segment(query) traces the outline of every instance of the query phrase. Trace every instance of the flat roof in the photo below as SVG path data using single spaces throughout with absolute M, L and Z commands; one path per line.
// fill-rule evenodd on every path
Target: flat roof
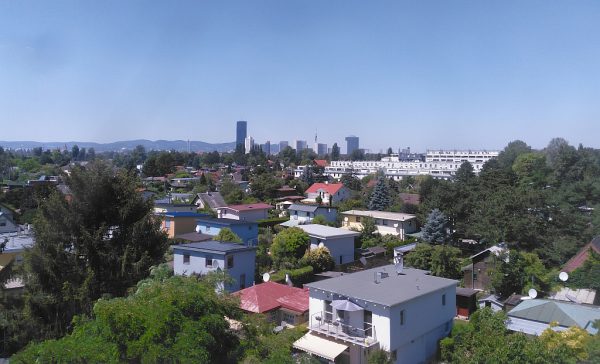
M 399 221 L 403 221 L 417 218 L 416 216 L 411 214 L 392 212 L 381 211 L 367 210 L 350 210 L 348 211 L 342 212 L 342 214 L 358 216 L 372 217 L 374 218 L 392 220 Z
M 297 225 L 297 227 L 305 231 L 308 235 L 312 235 L 324 238 L 347 237 L 352 237 L 361 235 L 360 233 L 346 229 L 338 228 L 316 224 Z
M 211 240 L 207 241 L 189 243 L 185 244 L 173 245 L 172 248 L 175 249 L 189 251 L 205 252 L 210 253 L 225 254 L 233 252 L 239 252 L 243 251 L 256 250 L 257 248 L 238 243 L 222 242 Z
M 426 271 L 412 268 L 404 268 L 402 274 L 397 274 L 394 265 L 390 265 L 374 268 L 316 282 L 305 284 L 311 290 L 321 290 L 334 293 L 343 296 L 371 302 L 388 306 L 393 306 L 448 287 L 456 287 L 459 281 L 428 275 Z M 375 283 L 375 276 L 377 272 L 385 272 L 390 276 L 378 280 L 379 283 Z
M 189 212 L 185 211 L 187 212 L 167 212 L 166 211 L 165 216 L 170 217 L 196 217 L 209 216 L 206 214 L 199 213 L 193 212 Z

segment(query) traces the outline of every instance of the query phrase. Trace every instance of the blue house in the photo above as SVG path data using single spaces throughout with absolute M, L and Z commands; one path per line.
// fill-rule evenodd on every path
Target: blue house
M 241 238 L 244 244 L 255 246 L 258 244 L 258 223 L 240 220 L 217 218 L 207 216 L 198 218 L 196 220 L 197 225 L 196 230 L 198 233 L 215 236 L 224 228 L 228 228 Z
M 174 255 L 174 274 L 189 276 L 194 274 L 203 275 L 211 272 L 220 271 L 224 271 L 233 279 L 232 283 L 228 283 L 222 288 L 229 292 L 234 292 L 252 285 L 254 281 L 256 250 L 258 248 L 236 243 L 229 243 L 213 241 L 208 241 L 204 242 L 176 245 L 172 246 Z

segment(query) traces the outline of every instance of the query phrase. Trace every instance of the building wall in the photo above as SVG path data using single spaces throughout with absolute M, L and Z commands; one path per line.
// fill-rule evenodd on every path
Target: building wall
M 244 221 L 255 222 L 259 220 L 266 219 L 268 218 L 268 209 L 261 209 L 246 211 L 241 211 L 237 212 L 230 209 L 224 208 L 220 208 L 216 211 L 218 211 L 218 218 L 225 218 Z
M 349 263 L 354 261 L 354 237 L 348 237 L 332 238 L 322 239 L 318 237 L 314 236 L 310 236 L 311 250 L 317 248 L 319 243 L 323 243 L 325 247 L 329 250 L 332 257 L 336 265 L 344 264 Z
M 166 216 L 162 224 L 164 232 L 165 230 L 169 238 L 173 238 L 178 235 L 188 233 L 194 232 L 196 225 L 196 219 L 193 217 L 177 217 L 175 218 Z
M 252 285 L 254 281 L 255 259 L 255 250 L 230 253 L 227 255 L 220 253 L 207 253 L 194 251 L 182 250 L 174 248 L 174 274 L 189 276 L 193 274 L 205 274 L 216 271 L 219 269 L 226 271 L 233 279 L 233 283 L 229 284 L 224 287 L 228 292 L 234 292 L 241 289 L 240 280 L 242 274 L 245 274 L 244 286 L 248 287 Z M 226 268 L 227 256 L 234 255 L 234 264 L 233 268 Z M 211 267 L 206 267 L 206 258 L 210 256 L 216 264 Z M 190 254 L 190 260 L 189 264 L 184 264 L 183 259 L 186 254 Z
M 200 231 L 200 233 L 208 235 L 214 236 L 218 235 L 222 228 L 226 227 L 239 236 L 242 241 L 246 244 L 257 245 L 258 233 L 258 225 L 256 224 L 240 225 L 242 224 L 233 224 L 228 226 L 224 226 L 219 224 L 213 224 L 205 222 L 196 222 L 197 225 Z
M 417 231 L 417 224 L 416 219 L 401 221 L 385 219 L 375 219 L 376 226 L 378 231 L 381 235 L 393 235 L 398 236 L 402 239 L 406 238 L 405 234 L 409 233 L 413 233 Z M 348 229 L 355 229 L 362 230 L 362 222 L 365 217 L 364 216 L 344 215 L 344 220 L 341 227 Z M 349 220 L 345 221 L 346 216 Z M 397 223 L 397 227 L 393 226 Z

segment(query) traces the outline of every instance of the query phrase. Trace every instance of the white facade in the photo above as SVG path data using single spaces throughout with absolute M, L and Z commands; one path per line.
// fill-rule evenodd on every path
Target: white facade
M 425 161 L 402 161 L 395 155 L 384 157 L 379 161 L 332 161 L 329 166 L 325 168 L 324 174 L 333 178 L 338 179 L 347 174 L 352 174 L 359 178 L 363 178 L 376 173 L 382 171 L 386 177 L 400 180 L 404 177 L 409 176 L 430 175 L 435 178 L 439 178 L 448 179 L 452 178 L 462 163 L 466 161 L 472 164 L 475 173 L 479 173 L 485 162 L 497 156 L 499 152 L 495 151 L 428 151 Z
M 385 267 L 390 273 L 388 277 L 380 278 L 379 284 L 365 279 L 382 268 L 373 269 L 309 284 L 309 324 L 310 334 L 317 335 L 335 343 L 349 347 L 337 357 L 335 362 L 355 364 L 367 363 L 369 353 L 378 348 L 390 352 L 394 363 L 399 364 L 426 363 L 435 356 L 439 341 L 450 333 L 456 311 L 456 281 L 426 275 L 424 271 L 405 269 L 405 275 L 396 275 L 393 265 Z M 337 300 L 348 300 L 360 308 L 355 310 L 339 310 L 332 306 Z M 385 297 L 388 291 L 392 297 L 405 295 L 395 303 L 382 302 L 376 297 L 381 296 Z M 357 279 L 347 278 L 359 273 L 362 278 Z M 343 294 L 343 292 L 356 291 L 356 295 Z M 310 353 L 319 356 L 319 348 Z M 339 280 L 339 290 L 335 285 Z M 381 292 L 373 294 L 378 288 Z M 416 281 L 417 286 L 416 291 L 414 285 Z
M 254 146 L 254 139 L 250 136 L 249 136 L 245 138 L 245 153 L 247 154 L 251 153 L 250 152 Z

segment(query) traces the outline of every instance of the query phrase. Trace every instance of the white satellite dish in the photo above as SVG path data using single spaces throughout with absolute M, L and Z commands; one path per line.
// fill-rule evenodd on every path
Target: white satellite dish
M 318 245 L 319 248 L 323 248 L 324 247 L 324 243 L 322 242 L 321 241 Z
M 531 288 L 528 292 L 528 296 L 532 299 L 535 299 L 536 298 L 538 293 L 537 292 L 535 289 Z
M 270 274 L 267 272 L 262 275 L 263 282 L 268 282 L 270 279 Z
M 564 282 L 568 280 L 569 276 L 567 272 L 560 272 L 559 277 L 560 280 Z
M 199 225 L 197 225 L 195 229 L 196 232 L 199 233 L 200 233 L 201 229 Z
M 288 286 L 292 286 L 293 284 L 289 276 L 289 274 L 286 274 L 285 279 L 285 280 L 288 285 Z

